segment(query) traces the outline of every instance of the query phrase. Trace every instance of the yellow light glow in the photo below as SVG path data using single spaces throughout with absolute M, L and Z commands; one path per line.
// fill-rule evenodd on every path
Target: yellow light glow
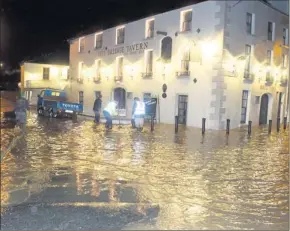
M 284 71 L 283 70 L 282 75 L 286 75 L 287 73 L 288 72 Z
M 216 41 L 214 40 L 210 41 L 205 41 L 201 43 L 201 47 L 203 55 L 207 57 L 211 57 L 216 54 L 216 53 L 218 50 L 218 45 Z
M 61 73 L 62 77 L 67 77 L 68 72 L 68 68 L 62 68 Z
M 52 66 L 51 71 L 52 76 L 57 76 L 58 72 L 58 68 L 57 67 L 53 67 Z

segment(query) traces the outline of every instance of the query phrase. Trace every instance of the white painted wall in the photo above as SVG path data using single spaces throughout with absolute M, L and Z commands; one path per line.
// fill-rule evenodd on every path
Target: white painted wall
M 236 127 L 240 125 L 241 115 L 242 93 L 243 90 L 250 90 L 250 95 L 248 112 L 248 120 L 252 120 L 254 126 L 259 124 L 259 120 L 260 104 L 255 104 L 255 96 L 260 96 L 260 101 L 263 94 L 271 94 L 273 100 L 269 107 L 268 120 L 272 118 L 273 122 L 277 120 L 278 104 L 278 96 L 277 92 L 286 92 L 286 86 L 282 87 L 280 83 L 282 54 L 288 54 L 288 48 L 279 46 L 282 44 L 283 27 L 288 29 L 288 16 L 282 14 L 278 11 L 269 7 L 259 1 L 242 1 L 234 7 L 232 7 L 229 13 L 230 20 L 228 28 L 229 34 L 227 41 L 229 45 L 229 52 L 234 58 L 245 54 L 245 44 L 253 45 L 253 53 L 251 65 L 255 78 L 253 82 L 245 82 L 243 79 L 243 74 L 242 69 L 237 77 L 230 77 L 226 78 L 227 89 L 226 92 L 227 97 L 226 106 L 225 106 L 227 110 L 226 117 L 231 119 L 231 126 Z M 276 81 L 271 85 L 266 85 L 265 80 L 266 76 L 265 71 L 266 53 L 268 49 L 274 51 L 273 64 L 271 69 L 274 73 L 278 68 L 278 75 L 275 77 Z M 251 13 L 255 15 L 255 35 L 248 35 L 246 32 L 246 26 L 245 21 L 247 12 Z M 275 41 L 273 42 L 267 41 L 267 24 L 269 20 L 275 23 Z M 286 106 L 282 105 L 282 117 L 286 115 Z M 285 98 L 281 101 L 285 104 Z M 258 68 L 262 72 L 256 71 Z

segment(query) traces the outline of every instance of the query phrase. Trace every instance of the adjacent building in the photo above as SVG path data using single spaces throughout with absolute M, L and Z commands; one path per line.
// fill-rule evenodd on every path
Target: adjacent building
M 288 55 L 289 49 L 289 15 L 283 12 L 266 2 L 258 1 L 207 1 L 145 18 L 132 22 L 71 39 L 70 44 L 70 83 L 67 89 L 70 100 L 77 101 L 84 104 L 84 114 L 93 115 L 92 108 L 96 95 L 102 94 L 104 106 L 109 100 L 115 100 L 119 102 L 120 116 L 126 119 L 131 119 L 132 106 L 134 96 L 145 100 L 151 97 L 158 97 L 157 114 L 157 122 L 173 124 L 175 116 L 179 115 L 179 123 L 201 128 L 202 118 L 206 118 L 206 128 L 211 129 L 224 129 L 228 118 L 231 122 L 231 128 L 239 127 L 252 121 L 253 125 L 267 124 L 270 119 L 274 121 L 286 115 L 287 96 L 286 92 L 289 73 Z M 166 98 L 162 98 L 164 83 L 167 87 Z
M 44 88 L 63 89 L 63 90 L 69 85 L 68 79 L 68 75 L 69 65 L 60 65 L 40 63 L 26 62 L 21 63 L 21 89 L 24 93 L 26 97 L 31 105 L 36 105 L 37 101 L 37 96 Z

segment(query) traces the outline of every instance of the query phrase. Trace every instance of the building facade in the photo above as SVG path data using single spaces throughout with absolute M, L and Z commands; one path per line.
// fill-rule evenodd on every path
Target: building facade
M 283 118 L 286 114 L 286 91 L 289 72 L 288 58 L 289 46 L 288 15 L 280 11 L 263 1 L 206 1 L 146 18 L 126 24 L 100 31 L 70 40 L 70 84 L 67 89 L 70 100 L 84 103 L 84 114 L 93 115 L 92 109 L 96 95 L 102 94 L 104 107 L 111 99 L 119 102 L 119 116 L 125 119 L 131 119 L 133 98 L 138 97 L 144 100 L 151 97 L 158 97 L 157 114 L 157 122 L 173 124 L 178 114 L 180 123 L 195 127 L 202 127 L 202 118 L 206 118 L 206 128 L 211 129 L 224 129 L 226 125 L 226 120 L 230 119 L 232 129 L 252 121 L 253 125 L 266 124 L 271 118 L 274 122 L 278 118 Z M 162 98 L 164 83 L 167 87 L 166 97 Z
M 69 85 L 68 76 L 69 65 L 60 65 L 46 64 L 34 63 L 24 62 L 21 66 L 21 89 L 23 93 L 24 91 L 25 96 L 29 101 L 30 105 L 36 105 L 37 101 L 37 95 L 45 88 L 64 89 Z

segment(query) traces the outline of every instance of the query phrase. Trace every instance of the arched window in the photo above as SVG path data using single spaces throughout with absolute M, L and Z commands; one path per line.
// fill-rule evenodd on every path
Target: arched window
M 171 61 L 172 51 L 172 38 L 170 37 L 166 37 L 162 39 L 161 44 L 161 56 L 162 60 L 166 62 L 170 62 Z
M 124 88 L 115 88 L 114 91 L 114 100 L 118 102 L 118 108 L 122 109 L 126 109 L 126 92 Z

